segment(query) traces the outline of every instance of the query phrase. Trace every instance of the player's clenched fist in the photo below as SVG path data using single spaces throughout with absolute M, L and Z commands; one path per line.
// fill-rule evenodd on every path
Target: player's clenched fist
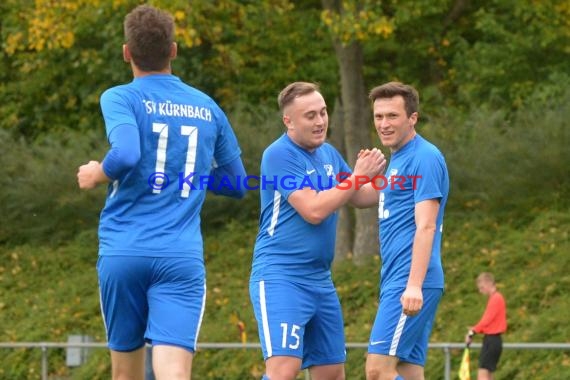
M 87 164 L 80 166 L 77 174 L 78 184 L 81 189 L 92 189 L 96 187 L 99 183 L 105 182 L 108 180 L 102 169 L 101 164 L 97 161 L 89 161 Z

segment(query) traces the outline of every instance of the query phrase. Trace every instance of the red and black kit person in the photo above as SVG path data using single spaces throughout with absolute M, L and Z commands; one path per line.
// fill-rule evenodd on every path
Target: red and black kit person
M 484 313 L 478 323 L 474 326 L 470 327 L 465 339 L 467 344 L 471 343 L 474 334 L 484 334 L 482 347 L 479 359 L 478 380 L 493 380 L 493 373 L 496 369 L 502 352 L 502 336 L 506 331 L 507 327 L 506 310 L 506 304 L 503 295 L 497 290 L 494 277 L 491 273 L 483 272 L 477 277 L 477 286 L 480 293 L 489 297 Z

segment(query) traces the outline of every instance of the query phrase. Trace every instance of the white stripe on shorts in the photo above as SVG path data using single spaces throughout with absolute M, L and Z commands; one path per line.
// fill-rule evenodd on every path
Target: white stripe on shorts
M 403 313 L 402 313 L 398 322 L 391 344 L 389 352 L 390 357 L 391 356 L 396 356 L 396 353 L 397 349 L 405 323 L 407 316 Z
M 272 347 L 269 327 L 268 325 L 268 321 L 266 303 L 265 289 L 265 285 L 264 281 L 259 281 L 259 290 L 260 304 L 262 323 L 264 338 L 265 342 L 265 346 L 267 353 L 268 358 L 272 356 Z
M 195 335 L 194 346 L 193 348 L 195 352 L 196 350 L 198 338 L 199 333 L 203 319 L 203 316 L 205 311 L 205 307 L 207 290 L 206 283 L 204 285 L 204 291 L 201 308 L 200 317 L 198 322 L 196 331 Z
M 107 323 L 105 319 L 105 315 L 103 305 L 103 300 L 101 291 L 101 287 L 99 284 L 98 288 L 99 292 L 99 300 L 100 310 L 104 326 L 105 327 L 106 339 L 109 340 L 109 335 L 108 330 Z

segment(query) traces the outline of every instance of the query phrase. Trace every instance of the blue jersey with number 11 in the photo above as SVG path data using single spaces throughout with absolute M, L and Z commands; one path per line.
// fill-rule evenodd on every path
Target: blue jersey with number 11
M 117 128 L 138 128 L 139 141 L 132 141 L 132 144 L 140 144 L 141 158 L 135 166 L 114 180 L 109 186 L 105 207 L 102 211 L 99 230 L 100 255 L 130 255 L 160 257 L 194 257 L 202 259 L 203 245 L 200 227 L 200 212 L 205 196 L 205 186 L 200 186 L 200 179 L 209 176 L 214 161 L 219 167 L 239 158 L 240 150 L 235 135 L 224 113 L 214 101 L 205 94 L 182 82 L 178 77 L 168 74 L 158 74 L 135 78 L 131 83 L 110 88 L 101 96 L 101 106 L 108 136 Z

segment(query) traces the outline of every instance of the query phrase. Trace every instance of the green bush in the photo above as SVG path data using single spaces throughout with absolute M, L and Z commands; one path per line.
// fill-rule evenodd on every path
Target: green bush
M 60 243 L 71 238 L 84 229 L 96 226 L 99 211 L 103 204 L 103 188 L 88 192 L 80 191 L 77 185 L 76 174 L 79 166 L 91 159 L 101 160 L 104 140 L 104 132 L 92 133 L 67 132 L 60 135 L 46 136 L 39 140 L 30 142 L 22 138 L 15 138 L 6 131 L 0 128 L 0 175 L 4 180 L 4 185 L 0 189 L 1 218 L 0 223 L 0 244 L 35 243 Z
M 570 130 L 570 122 L 565 116 L 570 109 L 570 90 L 563 95 L 550 99 L 550 103 L 528 101 L 528 106 L 511 115 L 499 110 L 474 110 L 466 115 L 450 113 L 433 117 L 428 124 L 419 128 L 440 147 L 446 157 L 451 180 L 449 205 L 451 209 L 469 212 L 491 213 L 502 220 L 509 219 L 513 224 L 531 220 L 544 209 L 564 209 L 568 207 L 570 198 L 570 182 L 568 173 Z
M 78 167 L 90 160 L 101 160 L 109 146 L 102 126 L 100 130 L 88 132 L 66 131 L 59 134 L 45 135 L 33 141 L 15 137 L 6 130 L 0 129 L 0 176 L 6 180 L 0 190 L 1 217 L 0 222 L 0 244 L 39 243 L 58 244 L 74 236 L 80 231 L 97 226 L 100 211 L 104 204 L 106 186 L 99 186 L 96 190 L 82 191 L 78 188 L 76 177 Z M 242 158 L 248 174 L 259 175 L 259 164 L 263 149 L 285 130 L 275 109 L 248 109 L 246 105 L 235 107 L 230 117 L 242 150 Z M 222 225 L 229 215 L 245 220 L 257 219 L 259 207 L 258 190 L 250 190 L 244 200 L 239 201 L 209 194 L 203 213 L 205 228 Z

